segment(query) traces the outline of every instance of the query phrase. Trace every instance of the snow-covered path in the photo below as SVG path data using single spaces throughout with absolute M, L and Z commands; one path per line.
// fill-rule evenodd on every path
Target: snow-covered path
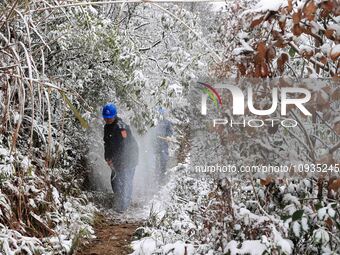
M 133 252 L 130 245 L 131 244 L 133 235 L 138 227 L 142 227 L 149 217 L 151 208 L 154 208 L 155 204 L 154 200 L 164 185 L 158 184 L 158 173 L 155 162 L 156 158 L 156 153 L 154 144 L 156 135 L 155 129 L 150 129 L 148 133 L 143 135 L 139 135 L 134 130 L 134 134 L 139 146 L 139 163 L 134 174 L 132 203 L 125 213 L 116 213 L 114 210 L 114 201 L 115 197 L 111 190 L 110 177 L 110 170 L 103 158 L 103 147 L 101 141 L 102 122 L 93 128 L 91 137 L 95 146 L 91 146 L 88 156 L 89 164 L 91 168 L 90 179 L 92 191 L 86 192 L 86 197 L 100 210 L 97 214 L 93 225 L 96 238 L 90 240 L 86 245 L 80 244 L 75 254 L 83 255 L 96 254 L 129 254 Z M 174 159 L 170 158 L 168 166 L 174 165 Z
M 82 255 L 86 255 L 105 254 L 109 255 L 124 254 L 130 254 L 132 251 L 130 245 L 131 241 L 136 230 L 142 223 L 134 219 L 125 220 L 116 216 L 116 215 L 108 213 L 99 213 L 96 217 L 94 227 L 96 234 L 96 238 L 92 240 L 86 245 L 81 245 L 78 250 L 80 250 L 74 254 Z
M 96 214 L 93 226 L 94 228 L 96 237 L 85 244 L 80 244 L 74 254 L 81 255 L 88 255 L 103 254 L 107 255 L 128 254 L 133 252 L 130 245 L 137 228 L 143 226 L 148 214 L 148 208 L 141 203 L 134 203 L 123 213 L 116 213 L 112 208 L 113 200 L 114 198 L 112 193 L 98 192 L 92 192 L 87 195 L 97 206 L 101 208 L 99 212 Z

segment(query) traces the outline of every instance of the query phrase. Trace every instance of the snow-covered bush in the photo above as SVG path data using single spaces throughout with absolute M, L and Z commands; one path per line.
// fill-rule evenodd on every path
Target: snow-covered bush
M 81 234 L 91 235 L 90 223 L 94 208 L 82 195 L 80 188 L 86 174 L 84 158 L 87 152 L 86 131 L 82 128 L 87 128 L 93 118 L 97 118 L 99 106 L 104 102 L 115 101 L 124 109 L 131 111 L 131 123 L 141 131 L 153 125 L 159 114 L 156 109 L 162 105 L 172 109 L 179 93 L 186 89 L 188 82 L 200 72 L 205 74 L 210 58 L 205 47 L 197 38 L 202 36 L 200 24 L 196 23 L 196 15 L 185 8 L 171 4 L 158 5 L 140 4 L 106 5 L 58 6 L 59 1 L 44 0 L 40 1 L 3 1 L 0 6 L 4 14 L 0 31 L 0 72 L 1 92 L 0 169 L 1 201 L 0 222 L 4 227 L 0 248 L 7 253 L 23 251 L 34 253 L 56 253 L 70 252 L 73 248 L 72 242 Z
M 42 19 L 46 13 L 31 14 L 27 8 L 32 9 L 43 7 L 47 2 L 18 2 L 5 1 L 0 4 L 1 9 L 6 15 L 5 25 L 0 27 L 1 63 L 0 77 L 1 87 L 0 172 L 0 218 L 1 230 L 0 253 L 9 254 L 62 254 L 69 253 L 73 248 L 73 240 L 80 235 L 91 237 L 93 233 L 91 223 L 93 215 L 96 210 L 81 194 L 80 186 L 82 176 L 79 170 L 85 147 L 81 145 L 82 136 L 83 132 L 76 118 L 85 126 L 86 122 L 74 105 L 79 103 L 69 101 L 70 93 L 65 88 L 46 72 L 47 54 L 51 52 L 52 41 L 48 41 L 46 26 L 49 20 Z M 50 17 L 50 21 L 57 17 Z M 77 170 L 79 175 L 74 175 Z M 39 23 L 41 19 L 45 22 Z
M 325 198 L 321 201 L 315 198 L 317 194 L 317 183 L 306 180 L 280 179 L 274 182 L 268 183 L 255 179 L 251 180 L 235 178 L 226 178 L 218 180 L 208 176 L 198 176 L 190 172 L 190 167 L 186 164 L 181 164 L 171 170 L 173 177 L 154 202 L 150 215 L 148 223 L 139 231 L 144 237 L 137 241 L 133 242 L 134 254 L 180 254 L 177 250 L 186 250 L 188 254 L 314 254 L 320 252 L 327 254 L 339 252 L 339 205 Z

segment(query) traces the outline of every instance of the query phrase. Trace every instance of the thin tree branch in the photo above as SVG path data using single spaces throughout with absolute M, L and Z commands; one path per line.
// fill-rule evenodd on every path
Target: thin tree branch
M 335 73 L 331 68 L 327 68 L 325 64 L 324 64 L 312 57 L 308 60 L 312 63 L 324 70 L 330 72 L 330 73 L 333 77 Z M 300 50 L 299 48 L 294 42 L 290 41 L 289 44 L 300 56 L 301 54 L 300 55 Z
M 33 10 L 30 10 L 30 12 L 34 12 L 41 11 L 56 9 L 70 7 L 84 6 L 95 5 L 115 4 L 130 3 L 202 3 L 206 2 L 217 3 L 226 2 L 223 0 L 150 0 L 118 0 L 116 1 L 107 1 L 87 2 L 73 3 L 55 6 L 41 8 Z
M 333 147 L 329 149 L 329 151 L 331 154 L 335 152 L 336 150 L 340 148 L 340 140 L 338 143 L 333 146 Z

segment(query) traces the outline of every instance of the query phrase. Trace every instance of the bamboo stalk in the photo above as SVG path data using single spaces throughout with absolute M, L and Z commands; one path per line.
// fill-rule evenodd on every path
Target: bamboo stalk
M 33 76 L 32 63 L 27 50 L 25 46 L 22 42 L 19 42 L 19 43 L 22 47 L 25 53 L 26 60 L 27 62 L 29 78 L 28 79 L 31 96 L 32 111 L 31 116 L 32 120 L 30 132 L 30 136 L 29 155 L 31 155 L 32 157 L 33 141 L 34 121 L 35 117 L 35 108 L 34 97 L 33 80 L 32 82 Z
M 51 108 L 49 94 L 49 90 L 48 92 L 45 88 L 44 91 L 46 99 L 47 106 L 48 118 L 48 144 L 47 153 L 46 162 L 46 166 L 49 167 L 51 158 L 51 154 L 52 140 L 52 135 L 51 118 Z

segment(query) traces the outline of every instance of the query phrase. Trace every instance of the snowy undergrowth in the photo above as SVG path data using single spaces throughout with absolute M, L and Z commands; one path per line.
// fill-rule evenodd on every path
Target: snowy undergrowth
M 193 78 L 208 71 L 208 63 L 211 58 L 201 40 L 196 39 L 202 35 L 202 28 L 195 13 L 173 4 L 165 5 L 160 9 L 152 5 L 136 4 L 60 7 L 61 1 L 44 0 L 40 1 L 2 1 L 0 8 L 4 15 L 4 26 L 0 27 L 1 67 L 0 111 L 1 115 L 0 138 L 0 217 L 1 231 L 0 253 L 59 254 L 71 253 L 80 236 L 93 234 L 89 224 L 95 208 L 82 197 L 80 188 L 86 176 L 87 163 L 85 159 L 88 137 L 85 130 L 98 115 L 99 105 L 112 101 L 133 113 L 129 119 L 131 124 L 140 131 L 152 126 L 154 117 L 158 115 L 155 109 L 162 105 L 171 106 L 174 102 L 179 103 L 176 93 L 185 89 Z M 33 12 L 29 11 L 59 5 L 56 9 Z M 189 26 L 194 33 L 189 32 L 183 25 Z
M 317 183 L 312 180 L 279 179 L 268 184 L 259 179 L 235 178 L 224 178 L 214 182 L 210 176 L 194 176 L 188 172 L 188 164 L 181 164 L 171 170 L 172 178 L 155 199 L 147 225 L 136 232 L 141 239 L 132 243 L 134 250 L 133 255 L 148 254 L 262 254 L 333 254 L 339 253 L 340 248 L 339 229 L 339 205 L 335 200 L 327 199 L 317 200 Z
M 1 161 L 0 166 L 0 237 L 0 248 L 1 254 L 70 254 L 72 250 L 76 247 L 79 238 L 92 237 L 94 232 L 91 225 L 94 214 L 96 210 L 94 206 L 88 202 L 86 197 L 80 193 L 75 194 L 76 186 L 62 183 L 62 178 L 64 169 L 43 169 L 47 172 L 43 173 L 25 157 L 23 157 L 19 152 L 17 157 L 11 156 L 8 150 L 2 147 L 0 150 Z M 59 192 L 68 186 L 74 190 L 67 193 Z

